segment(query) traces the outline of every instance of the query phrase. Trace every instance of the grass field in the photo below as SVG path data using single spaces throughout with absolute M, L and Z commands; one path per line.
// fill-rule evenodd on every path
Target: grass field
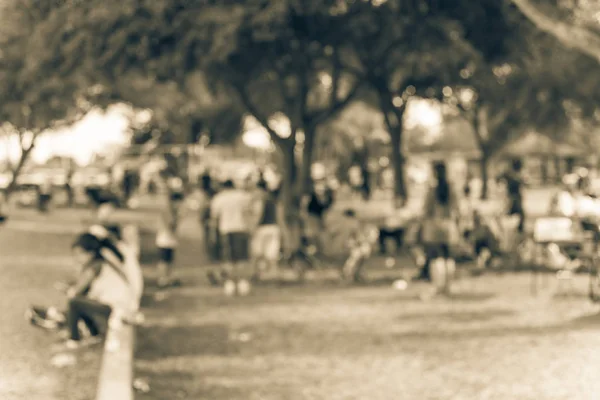
M 0 228 L 0 289 L 1 295 L 0 310 L 0 399 L 7 400 L 89 400 L 94 397 L 100 360 L 100 350 L 71 352 L 75 357 L 75 364 L 59 368 L 52 365 L 52 361 L 55 356 L 66 353 L 57 336 L 33 327 L 26 322 L 23 316 L 26 308 L 33 304 L 44 306 L 64 306 L 64 297 L 52 287 L 54 282 L 67 279 L 75 273 L 68 256 L 72 237 L 68 235 L 32 233 Z
M 220 400 L 255 399 L 321 399 L 334 400 L 445 399 L 596 400 L 600 391 L 598 376 L 600 361 L 600 309 L 585 298 L 586 282 L 583 276 L 576 277 L 576 297 L 552 298 L 555 280 L 548 278 L 546 287 L 537 298 L 529 294 L 529 277 L 525 274 L 491 275 L 461 283 L 456 298 L 440 298 L 424 303 L 417 296 L 426 287 L 416 284 L 403 291 L 393 290 L 389 284 L 351 287 L 333 283 L 313 283 L 303 286 L 265 284 L 247 298 L 225 298 L 218 289 L 208 287 L 204 279 L 206 260 L 192 218 L 178 255 L 178 271 L 185 284 L 160 302 L 149 294 L 143 306 L 149 322 L 138 330 L 136 376 L 149 380 L 150 392 L 137 394 L 141 400 L 202 399 Z M 0 262 L 2 301 L 0 308 L 0 399 L 81 400 L 93 398 L 100 352 L 77 353 L 77 365 L 57 370 L 49 364 L 55 339 L 26 325 L 21 311 L 31 303 L 54 304 L 61 300 L 51 284 L 69 272 L 68 250 L 73 234 L 39 233 L 11 228 L 11 222 L 0 230 Z M 81 215 L 65 211 L 34 219 L 25 211 L 19 218 L 49 225 L 80 225 Z M 144 248 L 151 248 L 154 240 L 151 230 L 145 230 Z M 399 270 L 380 270 L 378 275 L 398 276 Z
M 476 400 L 487 399 L 596 399 L 600 386 L 597 376 L 600 359 L 600 323 L 599 308 L 590 304 L 584 296 L 586 283 L 582 277 L 577 278 L 577 297 L 551 298 L 554 282 L 548 279 L 546 289 L 538 298 L 529 295 L 527 275 L 487 276 L 461 286 L 454 299 L 442 298 L 423 303 L 416 296 L 425 287 L 416 285 L 401 293 L 386 286 L 356 287 L 352 288 L 335 285 L 260 287 L 248 298 L 226 298 L 217 290 L 204 287 L 199 272 L 187 271 L 184 275 L 189 286 L 175 291 L 165 300 L 147 305 L 148 324 L 138 334 L 137 375 L 149 380 L 151 391 L 137 398 L 143 400 L 186 399 L 274 399 L 361 399 L 369 400 L 410 399 Z

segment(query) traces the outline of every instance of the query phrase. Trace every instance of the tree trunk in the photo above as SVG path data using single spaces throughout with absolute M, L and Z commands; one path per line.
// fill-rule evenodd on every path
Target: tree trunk
M 572 157 L 570 157 L 566 159 L 566 169 L 569 174 L 573 173 L 575 166 L 575 159 Z
M 381 110 L 384 113 L 385 121 L 391 141 L 391 159 L 394 172 L 394 196 L 396 200 L 406 201 L 408 196 L 404 173 L 405 160 L 402 151 L 403 123 L 403 118 L 406 107 L 406 103 L 397 108 L 393 103 L 393 97 L 384 82 L 377 86 Z
M 394 170 L 394 198 L 406 201 L 408 194 L 405 179 L 405 161 L 401 146 L 402 145 L 403 125 L 401 121 L 395 127 L 391 126 L 387 126 L 390 131 L 392 152 L 392 163 Z
M 371 178 L 368 166 L 369 158 L 367 146 L 365 144 L 365 148 L 361 157 L 361 164 L 360 162 L 362 181 L 362 192 L 364 200 L 370 200 L 371 194 Z
M 543 185 L 544 184 L 548 184 L 549 181 L 548 176 L 548 165 L 549 161 L 548 157 L 545 157 L 541 160 L 540 165 L 540 171 Z
M 489 174 L 488 167 L 490 155 L 488 118 L 489 114 L 488 108 L 484 106 L 476 106 L 475 110 L 471 114 L 472 123 L 475 133 L 475 137 L 481 153 L 481 157 L 479 161 L 480 173 L 482 184 L 480 196 L 480 199 L 484 200 L 488 198 L 489 187 L 488 189 Z
M 512 0 L 525 17 L 531 21 L 538 29 L 553 36 L 564 45 L 570 48 L 574 49 L 595 59 L 600 62 L 600 36 L 594 31 L 583 26 L 572 24 L 548 15 L 540 9 L 530 0 Z
M 302 160 L 297 190 L 299 195 L 301 196 L 307 193 L 310 189 L 312 183 L 311 170 L 313 158 L 313 153 L 316 133 L 316 129 L 309 123 L 304 123 L 304 140 L 302 152 Z
M 14 169 L 12 171 L 12 175 L 11 180 L 5 191 L 5 201 L 9 202 L 8 201 L 15 188 L 17 187 L 17 181 L 21 171 L 28 159 L 30 154 L 34 147 L 33 143 L 27 148 L 22 149 L 22 152 L 18 162 Z
M 295 150 L 294 141 L 291 140 L 280 143 L 279 149 L 281 156 L 282 177 L 281 188 L 281 199 L 287 216 L 292 215 L 295 202 L 295 189 L 294 185 L 297 181 L 298 173 L 294 150 Z
M 283 211 L 285 225 L 283 228 L 283 248 L 287 251 L 292 251 L 299 247 L 299 227 L 298 222 L 300 201 L 296 191 L 296 186 L 298 175 L 298 167 L 295 155 L 295 140 L 283 140 L 279 142 L 278 148 L 281 156 L 280 165 L 281 165 L 282 177 L 280 192 L 280 200 Z
M 488 182 L 489 184 L 489 173 L 488 169 L 489 163 L 489 156 L 486 151 L 482 151 L 482 154 L 479 165 L 480 167 L 480 174 L 482 182 L 482 185 L 480 197 L 483 201 L 484 200 L 488 199 L 489 191 Z

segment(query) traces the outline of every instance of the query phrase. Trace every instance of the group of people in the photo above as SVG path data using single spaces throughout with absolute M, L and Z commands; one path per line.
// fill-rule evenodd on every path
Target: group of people
M 201 220 L 205 227 L 207 250 L 213 254 L 213 259 L 225 262 L 225 268 L 209 272 L 209 280 L 216 285 L 224 284 L 229 292 L 245 292 L 253 279 L 258 279 L 263 268 L 276 268 L 281 255 L 282 239 L 290 240 L 289 231 L 281 228 L 292 225 L 278 202 L 278 188 L 269 187 L 262 178 L 255 187 L 246 181 L 235 182 L 228 180 L 217 187 L 209 177 L 204 177 L 201 181 L 208 200 L 201 214 Z M 433 165 L 432 184 L 424 202 L 422 215 L 418 219 L 417 245 L 423 254 L 420 273 L 416 279 L 437 280 L 436 274 L 449 275 L 455 268 L 454 248 L 459 241 L 471 241 L 475 255 L 487 254 L 484 264 L 498 248 L 496 237 L 475 209 L 466 210 L 470 215 L 465 215 L 463 196 L 468 197 L 469 193 L 462 193 L 449 179 L 445 163 L 438 162 Z M 335 193 L 323 179 L 313 182 L 312 190 L 300 205 L 301 215 L 294 222 L 301 221 L 300 245 L 308 243 L 327 229 L 324 218 L 335 202 Z M 520 161 L 515 161 L 508 172 L 497 178 L 505 182 L 508 202 L 507 213 L 515 222 L 517 232 L 523 232 L 525 217 L 523 202 L 523 188 L 525 184 Z M 392 228 L 381 226 L 379 230 L 380 245 L 384 243 L 387 237 L 392 236 L 398 241 L 398 246 L 404 245 L 408 227 Z M 470 225 L 465 230 L 464 219 L 471 220 Z M 356 230 L 365 228 L 358 223 Z M 251 271 L 244 276 L 243 271 Z
M 227 294 L 248 294 L 252 280 L 259 279 L 262 271 L 276 268 L 280 255 L 282 237 L 285 233 L 285 217 L 283 208 L 279 198 L 280 190 L 276 185 L 270 184 L 261 176 L 257 183 L 246 179 L 228 179 L 218 185 L 206 177 L 203 181 L 205 199 L 204 206 L 201 210 L 201 222 L 204 226 L 206 248 L 212 256 L 213 260 L 222 262 L 223 268 L 217 271 L 210 271 L 208 275 L 210 282 L 215 285 L 223 285 Z
M 452 277 L 456 269 L 456 251 L 462 242 L 472 248 L 468 251 L 475 256 L 478 268 L 482 269 L 488 266 L 493 257 L 500 255 L 501 241 L 498 232 L 493 229 L 489 222 L 473 204 L 471 191 L 467 185 L 462 192 L 450 181 L 445 163 L 436 161 L 433 165 L 432 183 L 426 196 L 422 213 L 416 224 L 417 229 L 414 249 L 421 267 L 420 272 L 414 279 L 434 282 L 437 290 L 447 291 Z M 516 239 L 523 234 L 525 227 L 525 214 L 523 196 L 523 191 L 526 181 L 523 176 L 521 160 L 514 160 L 508 171 L 497 177 L 497 181 L 502 181 L 506 188 L 506 214 L 502 228 L 510 231 L 509 235 Z
M 207 174 L 200 178 L 200 187 L 203 194 L 200 209 L 200 222 L 203 226 L 206 250 L 213 260 L 221 263 L 221 268 L 208 272 L 209 281 L 214 285 L 223 285 L 228 293 L 247 294 L 253 280 L 260 280 L 263 273 L 276 270 L 285 249 L 301 241 L 300 237 L 313 236 L 322 230 L 324 214 L 333 205 L 333 193 L 324 182 L 316 181 L 310 196 L 302 201 L 302 226 L 298 227 L 303 231 L 299 235 L 291 229 L 287 229 L 300 219 L 298 215 L 289 215 L 284 209 L 281 199 L 281 188 L 280 181 L 276 179 L 267 180 L 264 173 L 260 173 L 258 181 L 246 178 L 217 181 Z
M 208 277 L 212 284 L 222 286 L 228 295 L 244 295 L 249 293 L 253 280 L 260 279 L 263 271 L 277 269 L 285 243 L 290 243 L 289 219 L 280 200 L 280 186 L 268 182 L 262 177 L 256 182 L 245 180 L 226 180 L 218 185 L 206 175 L 200 181 L 206 200 L 200 211 L 200 221 L 205 227 L 206 247 L 221 264 L 222 268 L 210 271 Z M 76 347 L 82 343 L 82 329 L 90 339 L 99 335 L 102 326 L 117 309 L 128 315 L 134 315 L 139 305 L 143 284 L 136 250 L 124 238 L 120 228 L 108 222 L 114 206 L 110 201 L 99 205 L 96 223 L 87 231 L 80 234 L 72 244 L 73 253 L 79 267 L 77 277 L 71 284 L 64 286 L 67 301 L 65 309 L 33 307 L 27 315 L 34 324 L 51 329 L 63 330 L 68 347 Z M 449 279 L 456 267 L 452 247 L 465 235 L 471 235 L 476 252 L 493 249 L 491 234 L 483 226 L 475 211 L 473 225 L 466 233 L 460 230 L 460 219 L 465 217 L 460 203 L 460 193 L 450 182 L 445 164 L 441 162 L 433 164 L 433 182 L 425 199 L 423 212 L 419 222 L 418 243 L 425 255 L 419 278 L 444 283 L 437 288 L 447 291 Z M 166 288 L 180 282 L 172 277 L 177 241 L 178 220 L 177 205 L 183 200 L 180 185 L 171 184 L 169 192 L 171 203 L 176 205 L 160 214 L 156 239 L 159 256 L 157 271 L 159 287 Z M 324 181 L 315 181 L 311 191 L 301 204 L 302 238 L 310 239 L 326 229 L 324 218 L 335 202 L 335 194 Z M 501 177 L 507 182 L 508 214 L 518 217 L 517 231 L 523 231 L 524 219 L 521 166 L 517 161 L 509 172 Z M 353 218 L 352 230 L 360 231 L 364 226 L 355 218 L 356 214 L 349 209 L 346 214 Z

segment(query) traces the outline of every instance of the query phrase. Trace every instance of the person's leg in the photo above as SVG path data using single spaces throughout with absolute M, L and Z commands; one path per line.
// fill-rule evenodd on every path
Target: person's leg
M 265 234 L 266 234 L 264 226 L 259 226 L 254 233 L 250 239 L 250 261 L 252 272 L 252 280 L 259 280 L 263 268 L 264 260 Z
M 108 320 L 112 311 L 111 307 L 105 304 L 100 303 L 84 297 L 76 297 L 68 301 L 67 325 L 69 330 L 71 340 L 77 341 L 81 339 L 78 326 L 78 321 L 95 316 Z
M 281 233 L 278 225 L 272 225 L 267 229 L 269 230 L 264 249 L 264 257 L 267 264 L 267 268 L 274 272 L 278 267 L 279 255 L 281 251 Z
M 91 336 L 94 337 L 99 336 L 100 332 L 99 328 L 94 320 L 91 316 L 87 315 L 82 315 L 80 319 L 84 322 L 88 329 Z
M 518 224 L 517 230 L 520 235 L 523 235 L 525 230 L 525 215 L 523 210 L 521 210 L 518 214 L 519 221 Z
M 225 286 L 226 293 L 230 290 L 228 287 L 233 287 L 235 293 L 236 268 L 235 263 L 234 244 L 234 233 L 227 233 L 220 236 L 220 248 L 222 256 L 221 259 L 222 260 L 221 267 L 221 275 L 223 279 Z
M 381 255 L 385 255 L 387 254 L 386 241 L 389 236 L 389 231 L 385 228 L 380 228 L 379 231 L 379 237 L 378 237 L 380 253 Z
M 395 243 L 396 248 L 395 249 L 397 255 L 403 247 L 404 243 L 405 228 L 398 228 L 393 231 L 393 236 Z
M 451 290 L 451 283 L 453 279 L 455 272 L 456 265 L 451 253 L 450 247 L 447 243 L 441 246 L 441 250 L 444 262 L 445 269 L 444 274 L 444 278 L 443 289 L 444 293 L 449 294 Z
M 173 264 L 175 255 L 175 248 L 163 248 L 162 253 L 161 260 L 158 265 L 159 269 L 159 286 L 167 286 L 173 284 L 174 282 L 172 275 Z
M 159 260 L 157 264 L 157 282 L 158 286 L 162 286 L 166 277 L 168 273 L 168 268 L 166 258 L 167 260 L 167 255 L 168 249 L 160 247 L 158 250 L 159 256 Z
M 249 283 L 247 279 L 247 269 L 249 261 L 249 247 L 250 243 L 249 239 L 250 237 L 249 233 L 243 232 L 239 232 L 232 235 L 231 239 L 232 255 L 234 280 L 237 288 L 237 293 L 243 295 L 247 294 L 249 290 Z

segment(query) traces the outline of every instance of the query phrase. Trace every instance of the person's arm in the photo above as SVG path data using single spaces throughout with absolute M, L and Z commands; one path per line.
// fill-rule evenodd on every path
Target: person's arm
M 68 298 L 73 298 L 77 296 L 81 295 L 89 288 L 91 284 L 94 280 L 99 274 L 102 267 L 101 263 L 97 262 L 85 267 L 75 284 L 68 288 L 66 293 Z

